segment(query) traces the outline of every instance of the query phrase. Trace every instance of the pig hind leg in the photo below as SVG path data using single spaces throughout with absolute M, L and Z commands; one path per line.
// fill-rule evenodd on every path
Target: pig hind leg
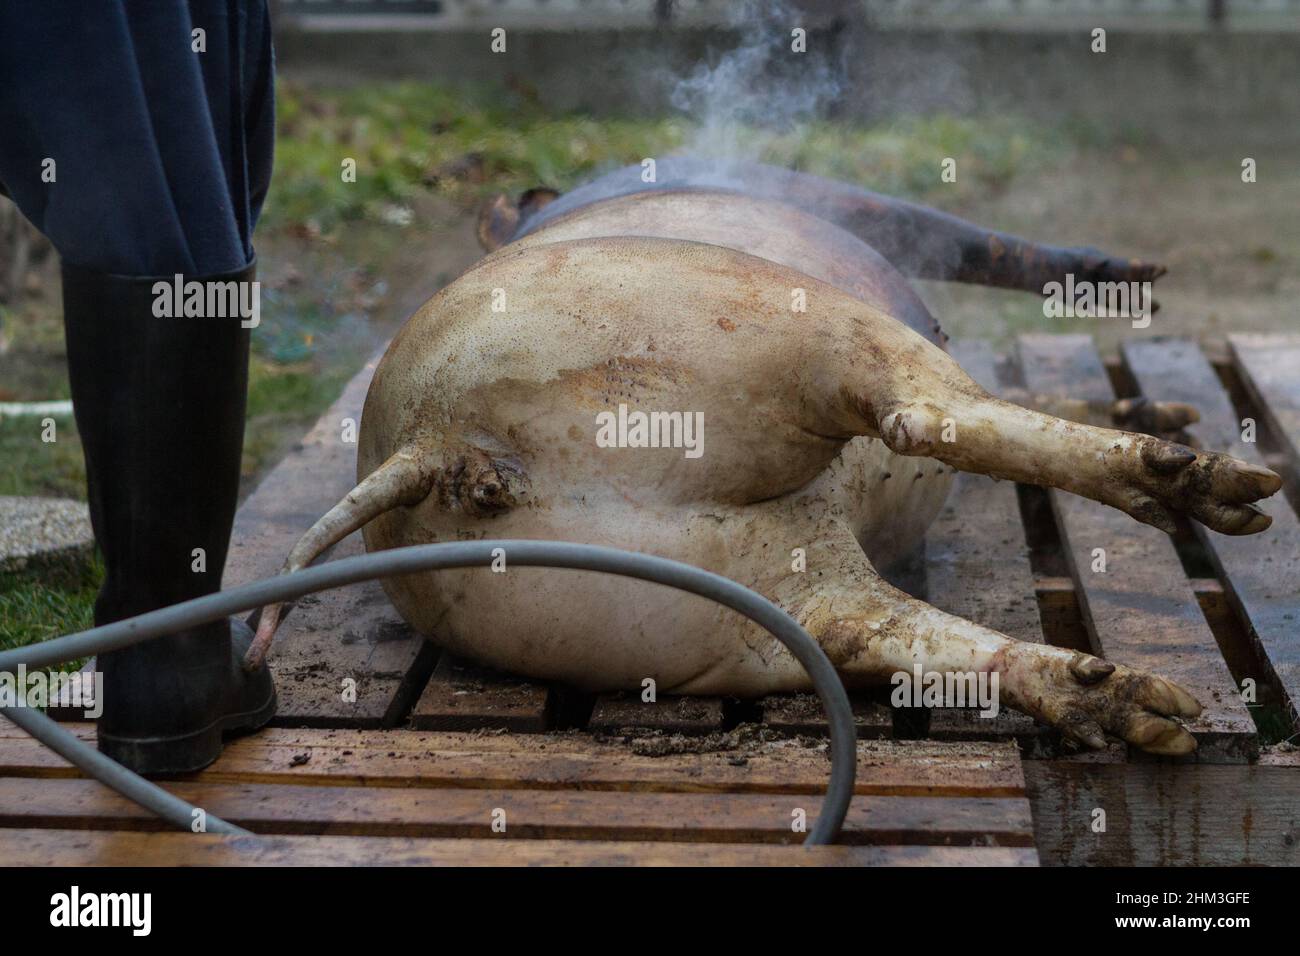
M 911 674 L 917 664 L 925 672 L 998 675 L 999 701 L 1058 728 L 1066 736 L 1089 747 L 1102 747 L 1108 733 L 1156 754 L 1184 754 L 1195 748 L 1194 738 L 1173 718 L 1198 716 L 1201 707 L 1188 692 L 1172 682 L 1074 651 L 1020 642 L 988 628 L 941 611 L 891 586 L 874 570 L 846 525 L 833 518 L 818 522 L 786 521 L 780 534 L 782 546 L 802 536 L 806 550 L 806 571 L 789 574 L 786 568 L 762 576 L 756 586 L 793 615 L 819 643 L 849 687 L 889 682 L 896 672 Z

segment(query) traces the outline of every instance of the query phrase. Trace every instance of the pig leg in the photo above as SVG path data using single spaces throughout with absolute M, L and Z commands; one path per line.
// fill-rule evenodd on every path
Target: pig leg
M 1026 483 L 1058 488 L 1114 506 L 1140 521 L 1173 533 L 1175 513 L 1184 513 L 1222 534 L 1249 534 L 1265 530 L 1272 520 L 1251 503 L 1277 492 L 1282 480 L 1272 471 L 1223 454 L 1203 451 L 1154 437 L 1066 420 L 996 399 L 982 390 L 945 353 L 914 336 L 900 337 L 870 392 L 855 397 L 868 418 L 868 433 L 883 440 L 894 453 L 936 458 L 958 469 Z
M 936 209 L 810 177 L 795 182 L 797 199 L 810 204 L 813 211 L 855 234 L 907 276 L 1023 290 L 1041 294 L 1047 282 L 1063 282 L 1070 272 L 1077 282 L 1148 282 L 1166 274 L 1164 265 L 1109 255 L 1095 248 L 1049 246 L 980 226 Z
M 746 166 L 745 190 L 796 204 L 857 234 L 904 274 L 919 278 L 962 282 L 1042 293 L 1047 282 L 1063 282 L 1068 273 L 1078 282 L 1141 282 L 1154 280 L 1166 271 L 1163 265 L 1111 255 L 1092 248 L 1050 246 L 986 228 L 935 209 L 808 174 L 760 166 Z
M 919 278 L 954 281 L 1042 293 L 1048 282 L 1064 282 L 1066 274 L 1073 274 L 1076 282 L 1151 282 L 1166 272 L 1165 266 L 1141 260 L 1112 256 L 1091 247 L 1056 247 L 988 229 L 930 208 L 873 194 L 871 203 L 849 212 L 841 224 L 852 230 L 905 274 Z
M 1185 754 L 1195 748 L 1195 739 L 1172 718 L 1197 716 L 1202 709 L 1193 696 L 1173 682 L 1080 652 L 1018 641 L 981 625 L 947 614 L 892 587 L 875 572 L 847 527 L 831 518 L 806 534 L 807 570 L 799 574 L 778 574 L 758 586 L 788 611 L 815 637 L 849 687 L 888 683 L 896 673 L 911 674 L 918 663 L 923 671 L 962 675 L 997 674 L 999 702 L 1058 728 L 1064 735 L 1088 747 L 1103 747 L 1108 732 L 1154 754 Z M 790 537 L 784 527 L 778 538 Z M 784 525 L 800 527 L 799 520 Z

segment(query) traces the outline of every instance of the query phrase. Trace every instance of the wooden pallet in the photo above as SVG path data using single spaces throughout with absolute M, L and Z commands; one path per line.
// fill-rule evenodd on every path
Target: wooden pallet
M 794 821 L 816 817 L 829 768 L 824 749 L 793 740 L 747 740 L 724 747 L 664 751 L 587 734 L 517 734 L 299 729 L 274 729 L 234 742 L 209 770 L 167 784 L 178 797 L 273 840 L 172 838 L 151 815 L 90 780 L 10 725 L 0 728 L 0 857 L 8 863 L 149 864 L 380 863 L 499 865 L 506 863 L 848 865 L 1035 865 L 1031 816 L 1018 754 L 1010 743 L 862 742 L 856 796 L 839 846 L 805 851 Z M 85 739 L 94 739 L 92 725 L 71 725 Z
M 16 861 L 61 846 L 79 862 L 299 862 L 848 863 L 1035 863 L 1073 863 L 1298 862 L 1300 759 L 1260 741 L 1295 733 L 1300 684 L 1300 482 L 1300 337 L 1233 336 L 1214 362 L 1190 341 L 1141 339 L 1104 363 L 1087 336 L 1024 336 L 1000 363 L 986 346 L 957 347 L 962 365 L 989 390 L 1103 399 L 1120 394 L 1190 402 L 1203 416 L 1190 432 L 1200 443 L 1282 471 L 1289 496 L 1265 503 L 1275 522 L 1266 534 L 1236 539 L 1186 527 L 1173 539 L 1105 507 L 1065 494 L 964 474 L 901 585 L 945 609 L 1025 640 L 1083 649 L 1174 677 L 1196 692 L 1207 712 L 1189 726 L 1201 744 L 1195 757 L 1176 763 L 1142 757 L 1117 744 L 1102 754 L 1077 755 L 1052 732 L 1013 712 L 988 721 L 966 711 L 894 712 L 880 695 L 854 698 L 861 753 L 859 788 L 842 847 L 810 855 L 791 845 L 793 800 L 811 816 L 826 780 L 823 714 L 811 694 L 743 701 L 586 694 L 486 671 L 438 652 L 404 626 L 375 583 L 322 594 L 299 603 L 284 623 L 272 662 L 282 701 L 273 729 L 233 745 L 214 768 L 174 785 L 179 794 L 272 839 L 257 841 L 163 835 L 146 816 L 84 779 L 10 728 L 0 740 L 0 848 Z M 237 520 L 227 581 L 231 586 L 273 573 L 300 533 L 352 486 L 356 449 L 341 440 L 345 419 L 358 420 L 373 362 L 243 506 Z M 1099 838 L 1090 828 L 1098 806 L 1120 814 L 1122 839 Z M 1257 422 L 1257 442 L 1241 441 L 1243 417 Z M 338 546 L 334 557 L 361 552 L 356 534 Z M 506 834 L 490 831 L 490 813 L 505 810 Z M 1256 703 L 1246 704 L 1237 689 L 1248 679 L 1256 685 Z M 1107 571 L 1092 572 L 1095 548 L 1106 550 Z

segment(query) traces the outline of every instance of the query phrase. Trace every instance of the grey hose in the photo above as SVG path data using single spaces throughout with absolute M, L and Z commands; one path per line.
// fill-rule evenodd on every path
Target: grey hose
M 827 714 L 830 727 L 831 776 L 822 808 L 803 845 L 832 844 L 839 833 L 853 793 L 856 769 L 855 728 L 850 705 L 841 681 L 821 648 L 794 619 L 759 594 L 725 577 L 665 558 L 585 544 L 529 540 L 488 540 L 422 545 L 370 553 L 263 580 L 31 646 L 0 652 L 0 671 L 49 666 L 118 649 L 269 604 L 290 601 L 310 593 L 382 577 L 432 570 L 489 565 L 500 548 L 510 566 L 536 566 L 604 572 L 650 581 L 702 596 L 735 610 L 761 626 L 782 642 L 805 668 Z M 63 730 L 43 714 L 23 708 L 4 708 L 1 712 L 91 776 L 184 829 L 190 829 L 195 809 L 112 761 Z M 245 833 L 227 822 L 207 816 L 207 832 Z
M 77 738 L 39 710 L 23 706 L 0 707 L 0 712 L 41 743 L 48 747 L 90 776 L 167 821 L 183 829 L 192 829 L 196 816 L 196 808 L 133 772 Z M 210 814 L 205 814 L 204 832 L 238 835 L 251 835 L 248 831 Z

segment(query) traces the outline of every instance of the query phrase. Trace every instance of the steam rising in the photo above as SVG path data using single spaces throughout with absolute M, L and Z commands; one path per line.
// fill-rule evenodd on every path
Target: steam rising
M 735 6 L 730 25 L 745 38 L 740 46 L 699 64 L 671 85 L 670 104 L 689 115 L 698 126 L 684 150 L 687 154 L 718 159 L 756 159 L 773 137 L 795 132 L 811 120 L 824 115 L 840 95 L 845 70 L 810 41 L 807 52 L 793 52 L 793 29 L 803 26 L 802 15 L 791 10 L 787 4 L 770 0 L 751 0 Z

